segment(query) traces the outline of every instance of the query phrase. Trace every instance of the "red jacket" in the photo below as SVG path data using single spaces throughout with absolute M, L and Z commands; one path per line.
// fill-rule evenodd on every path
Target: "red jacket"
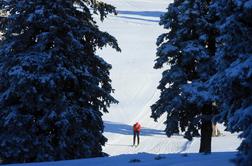
M 141 125 L 139 123 L 135 123 L 133 126 L 133 130 L 139 132 L 140 132 L 141 128 Z

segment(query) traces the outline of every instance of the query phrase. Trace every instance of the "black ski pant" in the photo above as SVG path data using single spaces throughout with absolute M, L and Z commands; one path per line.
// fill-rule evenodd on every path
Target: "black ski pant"
M 133 141 L 133 145 L 135 145 L 135 141 L 137 136 L 137 145 L 139 145 L 140 139 L 139 134 L 140 136 L 140 132 L 138 131 L 134 131 Z

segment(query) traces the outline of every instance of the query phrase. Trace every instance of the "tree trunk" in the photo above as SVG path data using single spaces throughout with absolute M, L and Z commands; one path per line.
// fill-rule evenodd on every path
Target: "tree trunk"
M 212 130 L 212 122 L 208 120 L 204 120 L 206 121 L 202 121 L 201 130 L 201 137 L 200 148 L 199 152 L 202 153 L 208 154 L 211 153 L 211 146 Z

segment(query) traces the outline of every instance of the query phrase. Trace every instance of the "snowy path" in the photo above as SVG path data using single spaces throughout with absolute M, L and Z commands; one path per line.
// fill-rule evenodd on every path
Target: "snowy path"
M 104 118 L 106 127 L 105 129 L 106 133 L 105 134 L 109 140 L 104 149 L 104 151 L 111 155 L 115 155 L 128 153 L 147 152 L 156 153 L 175 152 L 179 151 L 181 145 L 185 140 L 181 140 L 174 146 L 169 146 L 167 143 L 167 138 L 162 131 L 164 127 L 161 120 L 159 123 L 155 123 L 150 117 L 150 105 L 156 101 L 159 95 L 158 91 L 155 89 L 161 76 L 161 71 L 155 71 L 153 68 L 155 56 L 156 48 L 155 44 L 157 36 L 163 32 L 163 28 L 158 25 L 160 15 L 164 12 L 166 7 L 168 6 L 168 2 L 164 0 L 159 0 L 155 1 L 149 0 L 106 0 L 104 1 L 117 7 L 118 15 L 116 16 L 111 16 L 102 24 L 100 26 L 103 30 L 107 31 L 116 37 L 122 50 L 122 53 L 116 53 L 109 48 L 101 51 L 107 61 L 113 65 L 111 73 L 113 88 L 116 88 L 115 97 L 121 102 L 117 105 L 113 105 L 110 110 L 110 113 L 105 115 Z M 139 147 L 135 148 L 131 148 L 132 142 L 132 125 L 135 121 L 138 121 L 145 127 L 142 131 L 141 143 Z M 167 144 L 167 146 L 163 146 L 163 144 Z
M 109 48 L 102 50 L 103 58 L 113 65 L 111 75 L 113 88 L 116 90 L 114 96 L 121 102 L 117 105 L 113 105 L 110 109 L 110 113 L 104 115 L 105 125 L 105 135 L 109 140 L 105 146 L 104 151 L 111 155 L 128 154 L 143 152 L 155 154 L 186 152 L 198 152 L 199 146 L 199 140 L 197 139 L 192 143 L 188 143 L 182 136 L 178 136 L 167 138 L 162 131 L 164 127 L 163 123 L 165 116 L 161 118 L 159 122 L 155 123 L 150 117 L 151 112 L 149 107 L 159 98 L 159 93 L 156 88 L 161 77 L 161 70 L 153 70 L 156 48 L 155 44 L 157 36 L 164 32 L 163 28 L 158 24 L 160 15 L 164 13 L 168 5 L 173 0 L 104 0 L 104 1 L 117 7 L 118 15 L 116 16 L 110 15 L 100 26 L 101 29 L 108 32 L 117 38 L 122 51 L 120 54 Z M 136 120 L 140 122 L 144 128 L 142 134 L 140 146 L 136 148 L 131 147 L 132 143 L 132 132 L 131 127 Z M 218 138 L 214 138 L 213 142 L 213 151 L 229 151 L 229 145 L 218 149 L 219 145 Z M 237 143 L 237 147 L 240 142 L 234 136 L 229 134 L 233 142 Z

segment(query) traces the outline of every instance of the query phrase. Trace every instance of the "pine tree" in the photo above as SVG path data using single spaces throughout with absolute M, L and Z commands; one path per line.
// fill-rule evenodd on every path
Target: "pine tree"
M 168 69 L 163 72 L 162 78 L 158 87 L 161 91 L 161 95 L 159 100 L 155 104 L 151 106 L 152 112 L 152 116 L 155 120 L 163 114 L 167 112 L 166 129 L 166 133 L 169 137 L 174 133 L 178 132 L 178 130 L 185 131 L 185 137 L 189 139 L 198 134 L 198 131 L 201 127 L 201 143 L 200 152 L 211 152 L 211 143 L 212 125 L 211 121 L 214 110 L 211 100 L 208 95 L 204 95 L 207 91 L 201 89 L 203 95 L 200 95 L 193 99 L 190 94 L 193 94 L 193 90 L 201 87 L 202 82 L 207 81 L 209 77 L 214 71 L 211 65 L 212 64 L 211 59 L 215 52 L 215 34 L 214 29 L 212 26 L 212 18 L 208 16 L 208 8 L 210 1 L 206 0 L 177 0 L 169 5 L 168 10 L 161 18 L 160 24 L 170 32 L 160 35 L 157 42 L 158 47 L 156 63 L 154 67 L 155 69 L 162 68 L 164 64 L 169 64 Z
M 242 166 L 252 165 L 252 90 L 252 11 L 252 0 L 239 0 L 234 1 L 228 0 L 213 0 L 211 7 L 211 11 L 219 17 L 216 26 L 219 31 L 219 35 L 217 39 L 217 50 L 215 58 L 214 56 L 217 68 L 216 74 L 209 79 L 208 84 L 209 88 L 216 97 L 216 102 L 219 107 L 219 114 L 216 118 L 216 121 L 225 122 L 229 131 L 234 132 L 241 132 L 240 136 L 243 140 L 238 150 L 239 150 L 236 160 L 236 164 Z
M 118 102 L 110 95 L 113 91 L 109 74 L 111 66 L 95 53 L 97 49 L 109 45 L 119 51 L 116 39 L 105 32 L 100 31 L 97 26 L 90 9 L 95 13 L 99 13 L 102 21 L 108 13 L 115 13 L 115 8 L 110 5 L 92 0 L 9 0 L 0 2 L 1 11 L 6 11 L 8 15 L 6 22 L 0 29 L 3 33 L 4 37 L 1 42 L 0 53 L 0 159 L 5 163 L 44 161 L 60 160 L 102 156 L 106 155 L 102 151 L 102 146 L 106 142 L 106 138 L 102 134 L 104 126 L 101 117 L 103 112 L 108 112 L 107 108 L 112 103 Z

